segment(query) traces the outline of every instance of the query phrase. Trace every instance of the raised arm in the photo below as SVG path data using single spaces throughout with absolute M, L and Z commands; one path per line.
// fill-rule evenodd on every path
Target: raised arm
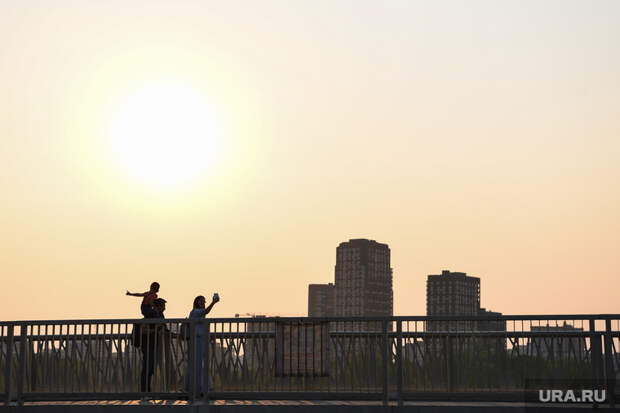
M 219 298 L 217 299 L 214 298 L 211 303 L 210 305 L 205 308 L 205 314 L 208 314 L 211 310 L 214 305 L 219 301 Z
M 126 291 L 126 294 L 127 296 L 142 297 L 144 296 L 144 293 L 132 293 L 128 291 Z

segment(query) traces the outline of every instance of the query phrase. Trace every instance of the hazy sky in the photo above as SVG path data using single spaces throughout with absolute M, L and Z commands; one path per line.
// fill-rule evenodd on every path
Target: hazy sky
M 222 299 L 211 314 L 221 317 L 247 312 L 274 315 L 306 315 L 308 284 L 333 282 L 336 246 L 351 238 L 369 238 L 389 244 L 394 274 L 394 310 L 396 315 L 424 315 L 426 276 L 447 269 L 481 277 L 481 305 L 505 313 L 618 313 L 620 253 L 620 1 L 218 1 L 0 1 L 0 263 L 0 319 L 115 318 L 139 316 L 139 299 L 124 296 L 125 290 L 145 291 L 154 279 L 162 284 L 160 295 L 168 300 L 168 316 L 187 317 L 194 295 L 219 292 Z M 122 164 L 113 125 L 121 109 L 139 90 L 156 90 L 161 85 L 181 85 L 186 94 L 199 97 L 210 107 L 219 131 L 217 149 L 209 156 L 163 162 L 159 177 L 203 158 L 205 171 L 182 185 L 160 185 L 138 179 L 129 170 L 144 163 L 138 148 Z M 191 99 L 151 96 L 131 132 L 146 115 L 163 134 L 171 132 L 158 121 L 180 123 L 151 107 L 191 114 Z M 169 138 L 181 139 L 185 129 L 180 126 Z

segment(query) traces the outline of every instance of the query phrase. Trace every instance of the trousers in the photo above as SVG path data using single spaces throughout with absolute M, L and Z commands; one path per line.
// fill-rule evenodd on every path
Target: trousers
M 194 363 L 195 374 L 194 387 L 194 397 L 197 397 L 200 393 L 204 392 L 202 386 L 203 366 L 203 357 L 205 349 L 205 338 L 197 335 L 195 344 Z M 191 374 L 190 362 L 193 349 L 190 344 L 188 352 L 188 363 L 184 377 L 184 390 L 188 392 L 190 391 Z
M 155 364 L 156 354 L 155 349 L 156 345 L 154 337 L 150 337 L 147 341 L 146 336 L 143 336 L 143 342 L 141 347 L 142 357 L 142 366 L 140 384 L 140 392 L 151 392 L 151 383 L 155 368 Z

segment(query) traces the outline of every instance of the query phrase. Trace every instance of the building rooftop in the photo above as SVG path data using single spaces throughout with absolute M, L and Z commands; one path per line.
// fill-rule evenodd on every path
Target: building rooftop
M 467 273 L 463 272 L 451 272 L 448 270 L 443 270 L 441 274 L 432 274 L 428 275 L 429 279 L 431 277 L 440 277 L 465 279 L 466 278 L 479 280 L 479 277 L 468 276 Z
M 388 244 L 380 243 L 375 240 L 369 239 L 360 238 L 358 239 L 351 239 L 347 242 L 343 242 L 339 244 L 339 246 L 343 246 L 348 244 L 359 245 L 364 245 L 373 244 L 384 247 L 389 248 Z

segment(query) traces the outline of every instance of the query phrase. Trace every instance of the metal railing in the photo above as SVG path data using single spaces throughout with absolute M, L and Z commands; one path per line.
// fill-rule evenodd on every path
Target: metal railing
M 529 315 L 523 316 L 446 317 L 248 318 L 192 320 L 174 319 L 34 321 L 0 322 L 0 400 L 7 404 L 34 401 L 71 400 L 134 400 L 139 398 L 204 400 L 223 399 L 270 400 L 377 400 L 387 404 L 392 400 L 400 404 L 407 400 L 524 401 L 534 399 L 536 387 L 579 382 L 604 388 L 611 406 L 617 396 L 620 371 L 620 315 Z

